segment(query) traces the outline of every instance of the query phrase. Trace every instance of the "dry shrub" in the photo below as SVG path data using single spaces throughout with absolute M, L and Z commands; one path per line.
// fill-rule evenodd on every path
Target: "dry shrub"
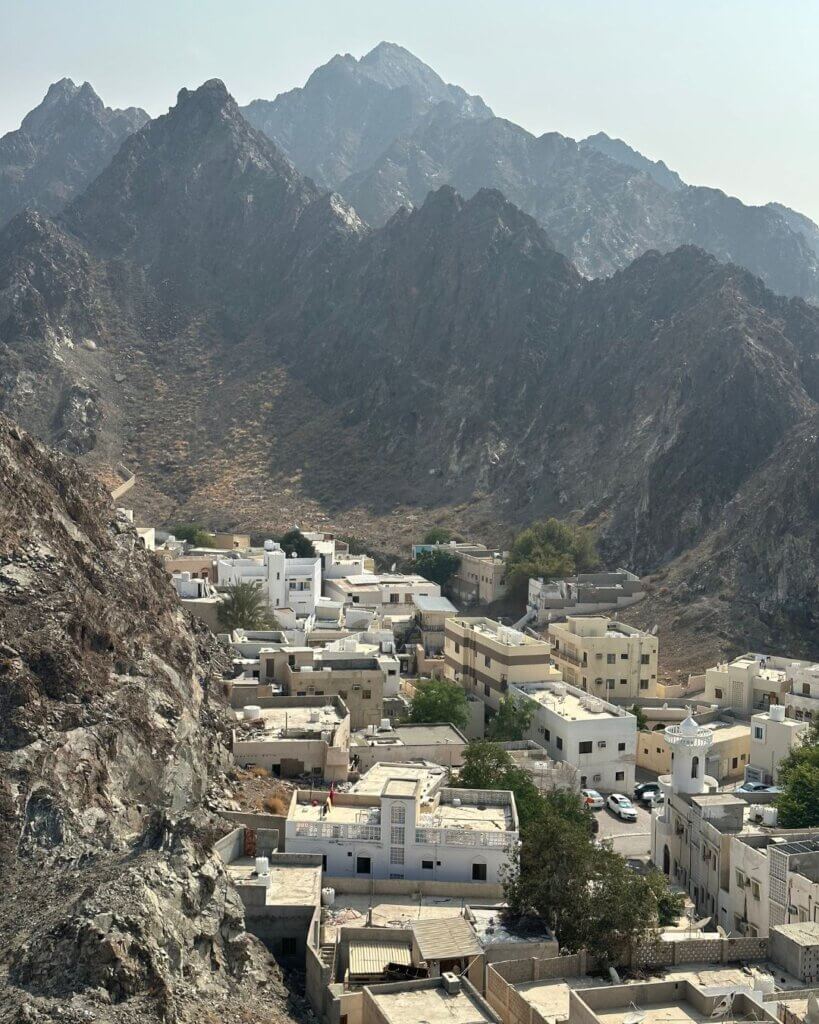
M 267 769 L 261 766 L 252 766 L 247 769 L 249 776 L 256 778 L 265 778 L 269 777 L 269 773 Z
M 263 803 L 264 810 L 269 813 L 279 815 L 284 815 L 287 811 L 287 807 L 284 800 L 280 796 L 271 795 L 264 798 Z

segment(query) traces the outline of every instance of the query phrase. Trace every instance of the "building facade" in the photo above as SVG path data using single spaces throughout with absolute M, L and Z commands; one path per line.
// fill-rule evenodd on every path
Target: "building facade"
M 645 596 L 645 590 L 639 577 L 623 568 L 613 572 L 605 572 L 582 574 L 559 580 L 546 580 L 542 578 L 530 578 L 528 586 L 527 610 L 531 618 L 542 624 L 569 615 L 599 614 L 624 608 L 634 604 Z
M 548 642 L 534 638 L 484 617 L 458 617 L 446 618 L 444 636 L 444 677 L 458 683 L 467 693 L 475 696 L 495 710 L 511 685 L 560 679 L 560 673 L 551 663 L 551 649 Z
M 565 681 L 598 696 L 611 699 L 627 699 L 656 696 L 657 690 L 658 641 L 654 635 L 604 617 L 577 617 L 569 616 L 565 622 L 549 624 L 548 635 L 553 647 L 552 656 Z

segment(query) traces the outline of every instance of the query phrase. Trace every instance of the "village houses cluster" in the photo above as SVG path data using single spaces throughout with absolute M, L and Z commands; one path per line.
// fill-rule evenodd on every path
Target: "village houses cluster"
M 247 535 L 216 534 L 204 549 L 143 529 L 143 539 L 164 561 L 182 605 L 219 633 L 233 664 L 224 682 L 233 716 L 232 753 L 236 767 L 279 782 L 286 799 L 271 811 L 231 805 L 219 811 L 232 826 L 216 845 L 245 904 L 247 925 L 282 963 L 303 970 L 306 995 L 314 1014 L 325 1024 L 385 1024 L 449 1019 L 460 1022 L 607 1024 L 730 1021 L 819 1022 L 819 828 L 786 831 L 777 824 L 778 767 L 819 714 L 819 664 L 751 652 L 681 683 L 662 683 L 658 666 L 660 637 L 622 622 L 618 614 L 646 596 L 640 579 L 624 569 L 529 583 L 525 615 L 514 626 L 491 615 L 491 606 L 505 596 L 506 552 L 476 544 L 441 544 L 460 560 L 447 592 L 417 573 L 384 572 L 329 533 L 301 531 L 316 555 L 298 558 L 271 539 L 253 548 Z M 512 791 L 464 789 L 453 785 L 470 740 L 480 739 L 505 700 L 527 710 L 525 733 L 501 745 L 543 790 L 561 787 L 597 808 L 610 840 L 645 843 L 645 855 L 687 899 L 688 917 L 625 955 L 617 970 L 602 978 L 583 951 L 565 956 L 547 921 L 512 922 L 504 912 L 504 880 L 521 842 L 518 811 Z M 419 678 L 437 677 L 462 688 L 467 698 L 468 722 L 409 722 Z M 223 632 L 217 613 L 226 589 L 246 581 L 259 585 L 277 628 Z M 413 558 L 437 545 L 418 544 Z

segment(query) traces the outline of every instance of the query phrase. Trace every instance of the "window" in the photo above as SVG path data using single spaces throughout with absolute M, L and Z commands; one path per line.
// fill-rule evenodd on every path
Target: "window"
M 327 854 L 322 854 L 322 870 L 326 872 L 327 870 Z
M 649 665 L 650 656 L 648 653 L 641 653 L 641 665 Z
M 607 664 L 615 664 L 616 659 L 616 655 L 613 653 L 608 653 L 606 657 Z
M 606 682 L 607 689 L 613 690 L 615 686 L 615 680 L 612 678 L 608 678 Z
M 691 779 L 698 779 L 699 769 L 699 763 L 700 761 L 699 756 L 695 756 L 692 758 L 691 773 Z
M 400 880 L 404 879 L 404 875 L 402 874 L 394 873 L 390 873 L 389 877 L 391 881 L 392 880 Z
M 400 865 L 404 865 L 404 851 L 403 847 L 391 847 L 390 852 L 390 864 Z
M 460 646 L 458 642 L 454 642 L 454 645 L 455 653 L 459 653 L 460 649 Z
M 491 667 L 491 660 L 490 656 L 486 655 L 484 657 L 485 667 Z
M 618 781 L 623 781 L 625 777 L 625 773 L 622 771 L 618 771 L 615 775 L 615 780 Z
M 422 870 L 433 870 L 433 860 L 422 860 L 421 865 Z
M 722 699 L 723 697 L 723 690 L 720 688 L 715 688 L 715 698 L 718 699 Z
M 372 696 L 371 690 L 367 689 L 362 691 L 362 700 L 370 700 Z
M 647 690 L 649 685 L 649 681 L 646 679 L 641 679 L 640 682 L 640 689 L 643 690 Z
M 346 690 L 338 690 L 338 695 L 342 700 L 346 699 L 348 694 Z
M 484 684 L 484 692 L 485 696 L 489 696 L 490 694 L 490 688 L 488 684 Z
M 809 683 L 802 683 L 802 694 L 807 696 L 811 696 L 811 689 Z
M 760 886 L 759 882 L 755 880 L 751 880 L 751 892 L 754 899 L 758 901 L 760 900 Z
M 282 937 L 281 941 L 280 952 L 282 956 L 288 957 L 296 955 L 298 947 L 297 939 L 294 937 Z
M 397 845 L 404 845 L 405 841 L 405 830 L 404 826 L 393 826 L 391 829 L 391 843 Z
M 593 747 L 592 741 L 581 741 L 579 744 L 579 754 L 587 754 L 592 753 Z
M 737 757 L 733 757 L 732 762 L 732 768 L 735 769 L 738 767 L 738 759 Z
M 391 822 L 394 824 L 404 824 L 406 819 L 406 809 L 403 803 L 394 803 L 391 808 Z
M 628 660 L 628 653 L 626 652 L 621 652 L 620 657 L 621 660 Z
M 648 748 L 643 748 L 644 750 L 644 754 L 647 755 L 648 755 Z
M 663 751 L 661 747 L 657 747 L 656 749 L 656 753 L 658 754 L 662 754 Z
M 764 740 L 764 729 L 759 726 L 754 726 L 754 740 Z
M 620 684 L 623 685 L 627 685 L 627 679 L 625 678 L 621 678 L 620 680 Z
M 546 742 L 549 742 L 551 737 L 550 736 L 550 730 L 548 729 L 544 729 L 543 732 Z
M 626 750 L 626 743 L 622 741 L 618 743 L 618 751 L 622 752 Z
M 472 880 L 477 881 L 486 881 L 487 877 L 487 866 L 483 863 L 473 863 L 472 868 Z
M 598 748 L 603 749 L 607 748 L 607 741 L 605 740 L 598 740 L 597 743 Z
M 356 874 L 371 874 L 371 858 L 366 856 L 358 856 L 356 860 Z
M 562 750 L 563 748 L 563 741 L 561 737 L 557 736 L 555 737 L 555 741 L 557 748 L 557 749 Z
M 748 924 L 748 937 L 758 937 L 758 928 L 752 924 Z
M 399 594 L 389 594 L 389 603 L 394 604 L 398 604 L 400 600 Z

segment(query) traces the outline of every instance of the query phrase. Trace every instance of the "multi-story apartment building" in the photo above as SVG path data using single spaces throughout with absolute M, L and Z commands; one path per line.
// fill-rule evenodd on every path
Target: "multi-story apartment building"
M 518 842 L 518 821 L 513 793 L 507 791 L 457 790 L 445 788 L 445 769 L 419 764 L 388 764 L 376 763 L 348 793 L 337 793 L 320 804 L 306 792 L 293 794 L 285 829 L 286 852 L 322 853 L 326 876 L 497 884 Z
M 655 635 L 604 617 L 580 617 L 568 616 L 565 622 L 549 624 L 548 634 L 553 646 L 552 656 L 565 681 L 597 696 L 613 699 L 628 699 L 655 696 L 657 691 L 658 640 Z
M 549 580 L 542 578 L 529 578 L 527 610 L 538 623 L 549 622 L 567 615 L 598 614 L 627 607 L 641 600 L 645 595 L 644 587 L 639 577 L 625 569 L 620 569 L 614 572 L 603 572 L 580 574 L 565 579 Z
M 421 552 L 443 549 L 459 557 L 459 565 L 451 580 L 450 585 L 454 597 L 463 605 L 489 604 L 503 597 L 506 593 L 506 564 L 509 552 L 488 548 L 484 545 L 451 541 L 443 544 L 416 544 L 412 546 L 412 556 L 414 560 Z
M 607 792 L 631 792 L 634 785 L 637 735 L 636 718 L 628 712 L 563 682 L 523 683 L 510 689 L 510 694 L 516 701 L 527 704 L 532 712 L 531 725 L 525 737 L 540 744 L 554 761 L 565 761 L 577 769 L 580 786 L 593 788 Z
M 551 650 L 547 642 L 534 638 L 484 617 L 469 617 L 458 616 L 446 618 L 444 633 L 444 677 L 460 684 L 468 693 L 478 697 L 495 710 L 511 685 L 560 679 L 560 674 L 550 662 Z
M 765 936 L 777 925 L 801 922 L 819 922 L 819 828 L 803 830 L 782 830 L 741 834 L 733 837 L 729 878 L 728 922 L 732 931 L 738 934 Z

